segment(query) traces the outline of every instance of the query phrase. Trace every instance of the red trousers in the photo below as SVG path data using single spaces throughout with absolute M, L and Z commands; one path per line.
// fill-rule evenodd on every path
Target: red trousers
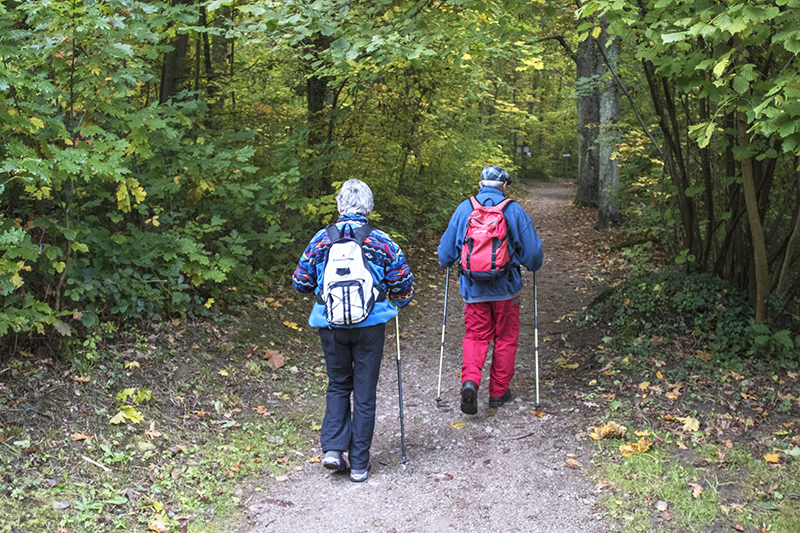
M 463 353 L 462 372 L 462 384 L 469 379 L 480 386 L 482 373 L 490 342 L 494 342 L 494 346 L 490 371 L 489 391 L 490 396 L 499 397 L 506 393 L 515 372 L 515 362 L 518 345 L 520 322 L 520 304 L 519 297 L 509 300 L 465 304 L 465 336 L 462 342 Z

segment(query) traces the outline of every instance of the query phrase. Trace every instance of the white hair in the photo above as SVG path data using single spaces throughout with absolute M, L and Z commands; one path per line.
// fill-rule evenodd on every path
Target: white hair
M 481 180 L 481 183 L 480 181 L 482 187 L 492 187 L 500 189 L 502 188 L 502 186 L 507 182 L 503 181 L 487 181 Z
M 338 209 L 343 214 L 359 214 L 366 217 L 370 214 L 373 209 L 374 205 L 373 195 L 371 189 L 362 181 L 355 179 L 350 179 L 343 184 L 340 191 L 336 197 Z

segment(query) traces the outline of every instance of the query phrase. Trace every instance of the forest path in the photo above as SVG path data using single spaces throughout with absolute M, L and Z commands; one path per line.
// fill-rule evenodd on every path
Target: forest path
M 545 416 L 535 415 L 534 317 L 532 275 L 523 271 L 522 322 L 516 372 L 511 387 L 516 399 L 498 410 L 488 409 L 488 360 L 478 398 L 478 415 L 465 415 L 459 410 L 460 374 L 463 309 L 454 268 L 451 272 L 440 407 L 436 402 L 445 279 L 443 268 L 430 265 L 417 276 L 417 304 L 401 313 L 400 324 L 407 466 L 400 465 L 401 454 L 394 323 L 388 324 L 385 354 L 379 384 L 376 428 L 372 451 L 372 471 L 366 483 L 352 483 L 346 474 L 332 474 L 312 462 L 283 482 L 264 480 L 267 489 L 242 505 L 249 521 L 238 533 L 285 532 L 467 532 L 472 531 L 545 532 L 610 531 L 614 527 L 603 522 L 594 507 L 597 490 L 581 473 L 591 460 L 592 446 L 575 435 L 584 431 L 587 422 L 569 408 L 575 404 L 569 373 L 555 363 L 564 348 L 573 349 L 596 340 L 575 338 L 565 315 L 580 309 L 591 298 L 600 236 L 592 227 L 595 215 L 589 210 L 573 210 L 574 184 L 566 181 L 535 182 L 527 198 L 516 197 L 531 216 L 542 239 L 545 256 L 544 266 L 537 274 L 539 322 L 540 396 Z M 580 466 L 569 468 L 566 459 L 574 459 Z

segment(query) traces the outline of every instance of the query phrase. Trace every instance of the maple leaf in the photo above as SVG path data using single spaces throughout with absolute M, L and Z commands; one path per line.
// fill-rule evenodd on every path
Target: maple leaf
M 267 407 L 263 405 L 259 405 L 259 406 L 252 408 L 252 410 L 259 414 L 263 416 L 268 416 L 269 414 Z
M 700 485 L 696 483 L 688 483 L 688 484 L 692 489 L 692 495 L 694 499 L 697 499 L 701 495 L 703 491 L 703 487 Z
M 265 352 L 264 359 L 267 359 L 267 363 L 275 368 L 280 368 L 284 365 L 285 359 L 283 355 L 277 350 L 273 350 L 267 349 Z
M 690 417 L 676 417 L 677 420 L 683 424 L 683 431 L 690 431 L 694 432 L 699 430 L 699 422 L 697 419 Z
M 90 437 L 82 433 L 76 432 L 70 436 L 73 441 L 81 441 L 83 440 L 90 439 Z
M 779 463 L 779 455 L 778 453 L 775 453 L 771 454 L 766 454 L 763 456 L 766 461 L 770 463 Z
M 649 382 L 646 381 L 639 384 L 638 387 L 640 390 L 645 391 L 649 389 L 650 387 L 650 382 Z

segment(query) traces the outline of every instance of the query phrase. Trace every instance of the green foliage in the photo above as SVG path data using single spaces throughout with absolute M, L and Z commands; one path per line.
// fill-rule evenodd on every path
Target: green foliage
M 719 357 L 730 359 L 752 356 L 779 356 L 795 367 L 800 361 L 800 348 L 790 329 L 791 316 L 770 325 L 753 323 L 750 307 L 743 296 L 726 282 L 707 274 L 657 271 L 644 276 L 633 276 L 607 293 L 606 299 L 592 307 L 589 313 L 594 319 L 608 322 L 618 333 L 617 341 L 646 350 L 649 345 L 659 344 L 672 335 L 689 335 L 703 346 L 707 346 Z

